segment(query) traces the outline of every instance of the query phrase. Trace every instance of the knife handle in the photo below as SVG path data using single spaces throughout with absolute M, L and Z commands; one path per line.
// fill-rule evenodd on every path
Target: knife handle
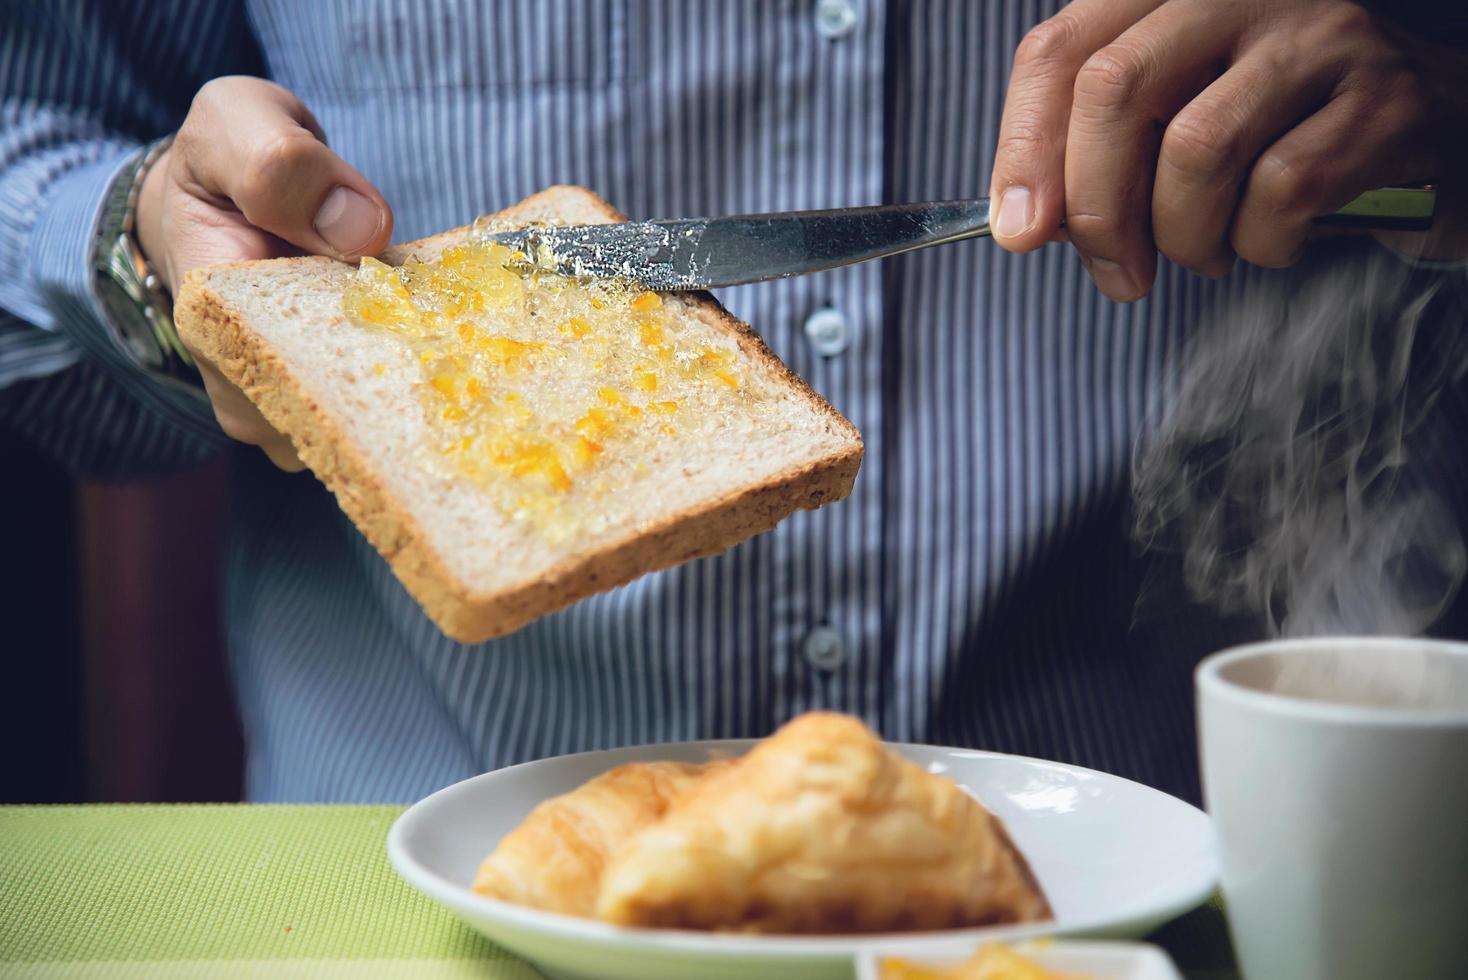
M 1316 218 L 1315 223 L 1323 226 L 1369 230 L 1426 230 L 1431 227 L 1435 212 L 1437 195 L 1435 183 L 1380 188 L 1365 192 L 1336 212 Z
M 1346 229 L 1367 230 L 1395 230 L 1426 231 L 1432 226 L 1437 202 L 1436 183 L 1417 184 L 1386 187 L 1365 192 L 1335 212 L 1317 217 L 1313 222 L 1321 226 Z M 992 234 L 987 224 L 976 234 Z
M 730 285 L 812 273 L 963 240 L 991 236 L 992 203 L 988 198 L 876 206 L 743 217 L 754 224 L 745 254 L 766 256 L 766 268 L 729 275 L 708 285 Z M 1346 230 L 1427 230 L 1432 226 L 1438 196 L 1435 182 L 1379 188 L 1363 193 L 1333 213 L 1317 217 L 1314 224 Z M 784 230 L 786 236 L 769 234 L 775 226 Z
M 1314 218 L 1314 223 L 1319 226 L 1367 231 L 1372 230 L 1397 230 L 1424 231 L 1431 227 L 1435 215 L 1437 192 L 1435 183 L 1418 184 L 1386 187 L 1365 192 L 1335 212 Z M 986 227 L 984 234 L 990 233 Z

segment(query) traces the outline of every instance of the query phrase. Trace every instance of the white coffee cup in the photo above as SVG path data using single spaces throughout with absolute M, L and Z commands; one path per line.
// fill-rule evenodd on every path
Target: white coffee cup
M 1224 651 L 1205 659 L 1196 671 L 1200 745 L 1206 803 L 1218 833 L 1225 903 L 1239 963 L 1248 980 L 1437 980 L 1468 976 L 1468 644 L 1399 638 L 1324 638 L 1267 642 Z

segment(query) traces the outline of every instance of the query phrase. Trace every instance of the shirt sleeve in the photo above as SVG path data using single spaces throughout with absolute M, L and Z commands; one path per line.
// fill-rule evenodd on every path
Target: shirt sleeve
M 181 463 L 198 456 L 201 448 L 223 440 L 206 405 L 158 385 L 124 358 L 105 356 L 114 335 L 93 289 L 92 254 L 103 201 L 117 175 L 145 143 L 178 127 L 197 88 L 213 76 L 234 73 L 263 73 L 241 0 L 55 0 L 46 4 L 0 3 L 0 266 L 16 273 L 0 278 L 0 391 L 24 383 L 26 395 L 0 399 L 0 422 L 24 432 L 67 433 L 72 426 L 92 427 L 87 433 L 70 433 L 74 442 L 102 446 L 114 458 L 125 458 L 128 444 L 179 447 Z M 84 400 L 102 395 L 115 411 L 101 414 Z M 87 470 L 87 454 L 71 454 L 75 469 Z M 60 377 L 85 367 L 75 379 Z
M 18 380 L 0 388 L 0 417 L 12 432 L 41 449 L 51 459 L 75 475 L 102 480 L 131 479 L 169 471 L 203 461 L 218 452 L 219 442 L 196 437 L 188 427 L 161 422 L 157 413 L 127 391 L 94 362 L 82 356 L 62 370 Z

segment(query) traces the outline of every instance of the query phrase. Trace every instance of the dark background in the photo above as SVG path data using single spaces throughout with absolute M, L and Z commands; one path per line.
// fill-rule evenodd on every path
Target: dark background
M 0 430 L 0 492 L 4 550 L 0 612 L 5 620 L 0 649 L 9 681 L 0 682 L 1 802 L 154 801 L 227 801 L 241 798 L 243 750 L 229 681 L 221 614 L 223 519 L 230 482 L 227 452 L 201 466 L 154 479 L 109 483 L 76 481 L 27 444 Z

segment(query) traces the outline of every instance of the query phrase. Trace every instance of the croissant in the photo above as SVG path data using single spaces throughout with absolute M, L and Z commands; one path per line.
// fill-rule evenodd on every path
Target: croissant
M 1051 916 L 1045 897 L 997 818 L 952 782 L 894 754 L 858 719 L 830 713 L 809 713 L 789 723 L 733 765 L 698 780 L 657 822 L 644 828 L 617 850 L 604 870 L 594 912 L 598 918 L 627 925 L 781 933 L 839 933 L 932 929 L 1031 921 Z
M 1052 915 L 1041 889 L 997 818 L 950 780 L 897 756 L 857 718 L 817 711 L 791 721 L 740 759 L 698 765 L 659 763 L 624 765 L 536 808 L 481 865 L 473 888 L 480 893 L 534 907 L 626 925 L 771 933 L 848 933 L 949 928 L 1040 920 Z
M 663 815 L 673 799 L 693 785 L 708 768 L 729 763 L 689 764 L 670 762 L 625 764 L 594 778 L 572 792 L 540 803 L 514 831 L 507 835 L 493 853 L 481 863 L 472 887 L 477 893 L 531 907 L 578 916 L 592 916 L 605 863 L 612 851 Z

